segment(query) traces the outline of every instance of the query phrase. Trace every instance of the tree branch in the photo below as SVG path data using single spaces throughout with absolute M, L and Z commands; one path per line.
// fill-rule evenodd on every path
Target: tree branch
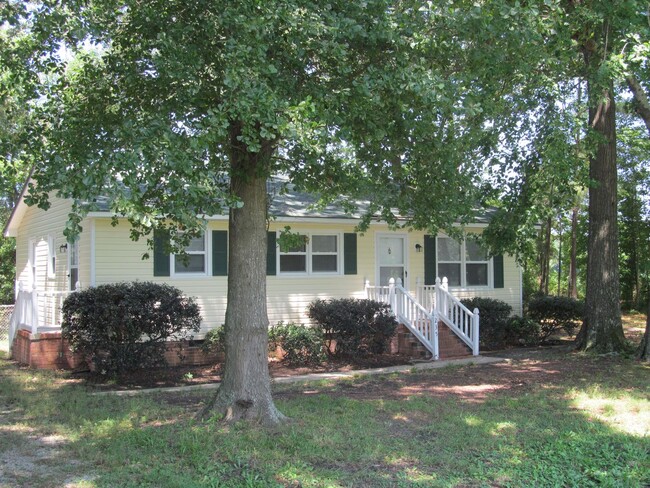
M 626 78 L 628 85 L 634 96 L 636 103 L 635 110 L 643 120 L 647 128 L 650 136 L 650 102 L 643 88 L 635 76 L 629 74 Z

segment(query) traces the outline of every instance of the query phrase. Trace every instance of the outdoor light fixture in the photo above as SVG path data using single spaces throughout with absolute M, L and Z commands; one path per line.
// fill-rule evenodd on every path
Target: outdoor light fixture
M 416 252 L 418 253 L 422 252 L 422 245 L 420 245 L 419 243 L 415 245 Z
M 59 248 L 59 253 L 64 254 L 62 253 L 66 253 L 68 248 L 68 244 L 66 243 L 64 244 L 62 244 Z

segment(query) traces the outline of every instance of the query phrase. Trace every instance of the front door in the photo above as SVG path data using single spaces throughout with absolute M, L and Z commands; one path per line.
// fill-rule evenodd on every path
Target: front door
M 388 236 L 378 236 L 377 245 L 378 281 L 379 286 L 388 286 L 390 278 L 401 279 L 405 287 L 407 275 L 406 262 L 406 236 L 400 235 L 392 235 Z

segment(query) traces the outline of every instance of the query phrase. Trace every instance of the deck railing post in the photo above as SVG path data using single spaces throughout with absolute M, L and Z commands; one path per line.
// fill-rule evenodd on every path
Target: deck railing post
M 31 322 L 32 335 L 36 335 L 38 331 L 39 320 L 38 299 L 38 293 L 35 287 L 33 285 L 31 292 L 29 295 L 31 303 L 32 313 L 32 324 Z
M 472 338 L 473 350 L 472 352 L 474 356 L 479 356 L 479 330 L 480 326 L 479 309 L 475 308 L 473 311 L 474 317 L 473 315 L 472 334 Z
M 397 278 L 396 282 L 395 295 L 397 314 L 400 316 L 404 316 L 405 312 L 404 307 L 404 298 L 402 290 L 403 290 L 403 284 L 401 278 Z
M 366 299 L 371 299 L 370 294 L 370 282 L 369 280 L 365 280 L 364 286 L 366 297 Z
M 390 277 L 389 282 L 388 302 L 394 313 L 396 313 L 395 292 L 395 279 Z

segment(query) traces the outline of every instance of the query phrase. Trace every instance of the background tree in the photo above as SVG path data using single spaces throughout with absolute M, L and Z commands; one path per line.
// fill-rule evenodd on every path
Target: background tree
M 0 25 L 0 228 L 4 228 L 11 212 L 18 201 L 23 184 L 28 173 L 32 158 L 29 142 L 31 138 L 29 132 L 31 113 L 28 103 L 33 96 L 32 87 L 32 79 L 22 62 L 25 54 L 29 49 L 29 34 L 20 24 L 14 25 L 7 23 Z M 0 234 L 0 304 L 14 304 L 15 262 L 15 242 L 13 238 L 6 238 Z M 19 5 L 6 4 L 0 7 L 0 18 L 9 20 L 14 19 L 21 9 Z

